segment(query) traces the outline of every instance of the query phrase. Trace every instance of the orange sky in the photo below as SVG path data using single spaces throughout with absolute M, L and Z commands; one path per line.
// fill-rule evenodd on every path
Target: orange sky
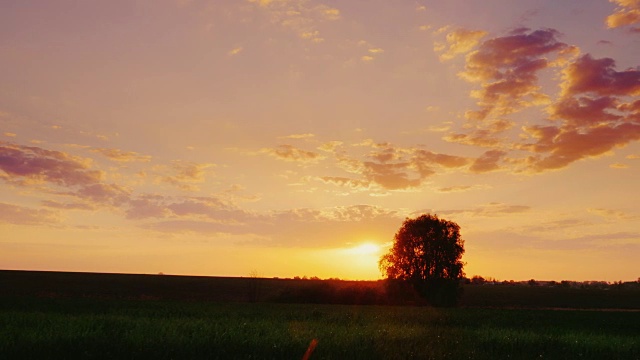
M 378 279 L 377 260 L 405 218 L 429 212 L 458 223 L 466 243 L 466 274 L 505 279 L 636 280 L 640 253 L 638 186 L 640 179 L 640 8 L 639 0 L 591 1 L 422 1 L 194 0 L 0 1 L 0 268 L 105 272 L 117 272 L 280 277 L 307 276 Z

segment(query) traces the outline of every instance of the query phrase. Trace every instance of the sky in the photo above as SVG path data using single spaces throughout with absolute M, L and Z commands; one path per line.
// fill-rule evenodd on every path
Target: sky
M 459 224 L 465 244 L 465 273 L 504 280 L 636 280 L 640 274 L 640 197 L 640 0 L 432 1 L 350 0 L 94 0 L 0 0 L 0 269 L 236 276 L 379 279 L 378 258 L 387 250 L 404 219 L 430 213 Z

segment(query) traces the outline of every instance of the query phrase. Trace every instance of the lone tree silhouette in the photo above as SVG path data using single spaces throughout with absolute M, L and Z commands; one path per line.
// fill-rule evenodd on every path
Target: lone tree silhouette
M 464 264 L 461 260 L 464 250 L 464 243 L 459 232 L 460 228 L 455 222 L 439 219 L 436 215 L 426 214 L 413 219 L 406 218 L 399 230 L 395 235 L 393 246 L 387 254 L 382 256 L 379 262 L 380 269 L 386 276 L 390 285 L 394 285 L 396 292 L 401 284 L 410 285 L 422 297 L 435 306 L 452 306 L 456 305 L 462 290 L 460 283 L 464 276 L 463 268 Z

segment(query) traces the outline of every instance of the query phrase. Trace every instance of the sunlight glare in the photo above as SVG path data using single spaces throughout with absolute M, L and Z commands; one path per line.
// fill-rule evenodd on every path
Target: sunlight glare
M 353 254 L 367 255 L 376 254 L 380 251 L 380 246 L 376 244 L 369 242 L 365 243 L 363 243 L 354 247 L 347 249 L 347 252 Z

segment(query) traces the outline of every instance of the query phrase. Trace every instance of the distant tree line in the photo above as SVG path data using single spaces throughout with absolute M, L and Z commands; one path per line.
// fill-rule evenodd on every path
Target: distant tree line
M 531 286 L 553 287 L 576 288 L 587 289 L 628 288 L 640 287 L 640 278 L 636 281 L 626 281 L 628 282 L 618 281 L 611 282 L 603 281 L 572 281 L 568 280 L 556 281 L 552 280 L 546 281 L 532 279 L 524 281 L 504 280 L 500 280 L 490 277 L 485 278 L 475 274 L 472 278 L 464 278 L 463 282 L 467 285 L 492 285 Z

